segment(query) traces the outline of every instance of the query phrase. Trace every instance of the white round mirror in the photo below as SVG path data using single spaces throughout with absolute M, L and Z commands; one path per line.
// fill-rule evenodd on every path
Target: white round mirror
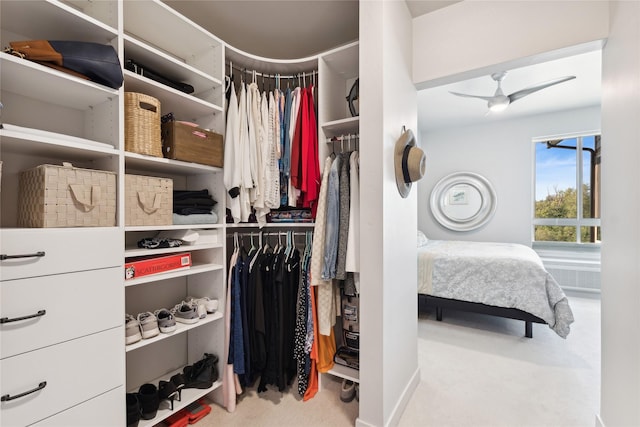
M 456 231 L 469 231 L 480 227 L 489 221 L 495 212 L 496 206 L 496 196 L 495 191 L 489 181 L 481 175 L 469 172 L 457 172 L 449 175 L 441 179 L 433 188 L 430 199 L 431 210 L 436 220 L 446 228 Z

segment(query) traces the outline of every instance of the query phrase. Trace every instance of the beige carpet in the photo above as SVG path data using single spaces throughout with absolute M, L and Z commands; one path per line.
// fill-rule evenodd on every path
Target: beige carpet
M 533 339 L 524 338 L 524 322 L 458 312 L 444 312 L 444 321 L 436 322 L 434 312 L 420 315 L 418 330 L 418 345 L 421 382 L 401 418 L 400 427 L 434 426 L 441 427 L 499 427 L 589 427 L 594 425 L 599 408 L 600 354 L 600 299 L 570 295 L 570 303 L 576 320 L 567 339 L 562 339 L 544 325 L 533 325 Z M 339 400 L 340 381 L 324 380 L 322 391 L 308 402 L 302 402 L 295 392 L 281 393 L 272 390 L 257 396 L 255 389 L 240 397 L 236 411 L 232 414 L 214 404 L 212 413 L 198 423 L 199 427 L 231 426 L 353 426 L 357 417 L 359 402 L 344 403 Z

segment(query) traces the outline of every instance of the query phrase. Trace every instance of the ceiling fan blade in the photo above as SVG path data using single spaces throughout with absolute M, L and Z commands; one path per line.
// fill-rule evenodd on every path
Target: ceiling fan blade
M 523 89 L 515 92 L 507 96 L 511 103 L 526 96 L 538 91 L 549 87 L 566 81 L 571 80 L 577 78 L 574 76 L 567 76 L 558 78 L 529 87 Z
M 449 91 L 452 94 L 463 97 L 474 98 L 482 99 L 488 101 L 492 100 L 495 97 L 493 96 L 483 96 L 466 94 Z

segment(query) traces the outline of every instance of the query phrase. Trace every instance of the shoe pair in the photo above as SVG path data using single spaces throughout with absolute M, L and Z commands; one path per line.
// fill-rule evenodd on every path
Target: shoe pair
M 343 379 L 341 388 L 340 399 L 344 402 L 351 402 L 356 396 L 356 389 L 357 385 L 354 381 Z
M 151 338 L 157 336 L 160 332 L 156 315 L 150 312 L 138 313 L 137 319 L 127 313 L 125 316 L 125 342 L 127 345 L 132 344 L 141 340 Z
M 171 309 L 171 313 L 174 317 L 176 321 L 181 323 L 188 324 L 192 324 L 197 323 L 200 319 L 200 315 L 198 312 L 198 308 L 197 304 L 189 302 L 183 301 Z M 204 315 L 206 318 L 206 311 Z
M 217 299 L 213 299 L 208 297 L 203 297 L 197 298 L 188 296 L 185 301 L 197 304 L 198 308 L 198 312 L 201 318 L 206 317 L 206 314 L 210 314 L 215 313 L 218 309 L 219 303 Z

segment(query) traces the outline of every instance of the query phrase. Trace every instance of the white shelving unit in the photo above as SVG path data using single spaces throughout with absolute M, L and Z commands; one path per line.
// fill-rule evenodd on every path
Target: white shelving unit
M 126 346 L 126 387 L 129 392 L 136 392 L 141 385 L 147 383 L 158 385 L 160 380 L 167 380 L 175 373 L 202 358 L 205 352 L 216 354 L 221 361 L 223 355 L 225 291 L 224 203 L 223 168 L 123 152 L 124 173 L 169 178 L 173 179 L 173 190 L 207 190 L 218 203 L 214 208 L 220 218 L 217 224 L 179 225 L 168 225 L 160 227 L 138 226 L 125 226 L 124 260 L 145 255 L 162 255 L 189 252 L 193 261 L 191 267 L 128 280 L 124 280 L 126 312 L 135 316 L 141 312 L 173 307 L 188 296 L 216 298 L 220 301 L 220 310 L 193 324 L 186 325 L 178 323 L 176 332 L 164 334 Z M 124 71 L 124 91 L 140 92 L 158 99 L 162 115 L 171 112 L 177 120 L 186 120 L 217 133 L 224 134 L 223 43 L 158 0 L 123 1 L 123 61 L 131 60 L 171 79 L 194 86 L 194 92 L 188 94 L 164 85 L 128 70 Z M 206 242 L 172 248 L 154 249 L 139 249 L 136 241 L 146 237 L 153 237 L 157 232 L 190 229 L 208 236 Z M 154 425 L 200 397 L 213 392 L 221 386 L 219 379 L 209 390 L 183 390 L 181 402 L 175 401 L 173 412 L 164 401 L 155 419 L 146 421 L 141 419 L 140 426 Z M 218 371 L 222 373 L 222 365 L 219 361 Z M 214 400 L 218 400 L 216 394 L 210 394 Z M 161 27 L 171 31 L 158 31 Z
M 319 123 L 319 151 L 321 155 L 321 163 L 332 152 L 341 148 L 340 142 L 329 142 L 332 138 L 347 135 L 359 134 L 359 116 L 352 117 L 348 108 L 347 97 L 352 86 L 359 75 L 359 43 L 355 42 L 320 55 L 319 62 L 319 76 L 320 74 L 318 115 Z M 359 382 L 359 370 L 341 365 L 335 364 L 328 374 L 353 381 Z M 339 345 L 342 328 L 342 322 L 339 318 L 336 323 L 336 335 Z M 346 147 L 346 142 L 342 142 L 342 146 Z M 356 146 L 352 142 L 351 149 Z
M 0 134 L 0 158 L 3 162 L 0 197 L 0 253 L 9 257 L 39 253 L 43 256 L 0 260 L 0 317 L 17 319 L 38 313 L 37 318 L 0 324 L 0 339 L 2 346 L 0 394 L 16 397 L 0 406 L 0 425 L 31 425 L 47 418 L 48 422 L 65 424 L 64 419 L 82 419 L 82 414 L 95 413 L 91 408 L 101 408 L 100 421 L 106 425 L 125 425 L 124 398 L 124 354 L 121 343 L 124 308 L 121 288 L 114 284 L 121 276 L 123 233 L 120 227 L 55 228 L 31 229 L 18 228 L 18 187 L 20 172 L 44 164 L 72 163 L 75 167 L 120 172 L 120 90 L 100 85 L 6 53 L 0 53 L 0 99 L 3 105 Z M 112 0 L 100 2 L 42 0 L 38 1 L 0 1 L 0 42 L 4 48 L 14 41 L 43 39 L 50 40 L 77 40 L 111 45 L 118 49 L 118 1 Z M 61 309 L 74 299 L 89 301 L 97 298 L 101 304 L 82 304 L 73 310 Z M 74 382 L 63 377 L 74 372 Z M 40 383 L 41 389 L 30 393 Z

